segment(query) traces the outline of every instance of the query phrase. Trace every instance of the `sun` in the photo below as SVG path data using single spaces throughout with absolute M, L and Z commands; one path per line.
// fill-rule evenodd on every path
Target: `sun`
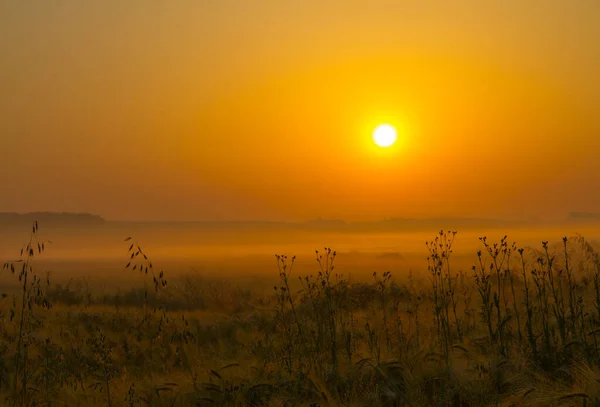
M 392 125 L 386 124 L 382 124 L 377 126 L 373 132 L 373 139 L 375 143 L 380 147 L 385 148 L 392 146 L 396 142 L 397 138 L 397 134 L 396 130 Z

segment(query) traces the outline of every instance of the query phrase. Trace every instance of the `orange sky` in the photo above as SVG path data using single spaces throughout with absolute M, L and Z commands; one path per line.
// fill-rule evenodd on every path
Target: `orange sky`
M 600 3 L 594 0 L 561 1 L 521 0 L 488 1 L 224 0 L 38 1 L 8 0 L 0 2 L 0 211 L 88 211 L 113 219 L 245 219 L 302 220 L 320 217 L 352 220 L 397 217 L 451 216 L 564 217 L 568 211 L 600 211 L 600 45 Z M 400 143 L 385 152 L 371 144 L 371 130 L 381 122 L 390 122 L 400 129 Z

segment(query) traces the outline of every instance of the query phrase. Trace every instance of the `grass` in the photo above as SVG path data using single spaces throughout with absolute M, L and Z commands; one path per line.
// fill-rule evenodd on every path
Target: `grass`
M 494 243 L 483 236 L 471 270 L 454 269 L 451 259 L 456 232 L 441 232 L 427 243 L 428 278 L 395 280 L 391 272 L 373 273 L 372 282 L 354 282 L 336 269 L 336 252 L 330 248 L 315 251 L 315 274 L 298 276 L 294 268 L 295 258 L 277 254 L 273 267 L 280 279 L 270 293 L 236 286 L 232 282 L 203 279 L 191 274 L 168 282 L 164 272 L 155 270 L 149 255 L 131 239 L 125 240 L 125 271 L 140 273 L 140 287 L 113 295 L 95 293 L 85 276 L 64 285 L 52 285 L 50 275 L 38 276 L 34 260 L 44 252 L 49 242 L 38 240 L 37 222 L 19 260 L 4 264 L 2 280 L 20 283 L 20 292 L 0 298 L 0 404 L 10 406 L 458 406 L 600 406 L 600 254 L 584 237 L 564 238 L 555 245 L 543 241 L 539 248 L 520 248 L 506 237 Z

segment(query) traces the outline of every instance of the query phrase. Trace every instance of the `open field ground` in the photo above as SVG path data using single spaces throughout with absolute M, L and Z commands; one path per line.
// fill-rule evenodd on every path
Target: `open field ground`
M 224 236 L 204 240 L 181 237 L 169 246 L 151 234 L 126 241 L 115 236 L 51 237 L 52 231 L 35 229 L 35 234 L 18 236 L 27 243 L 21 258 L 18 243 L 3 269 L 0 305 L 0 392 L 2 405 L 15 406 L 210 406 L 591 406 L 600 405 L 600 259 L 593 229 L 587 230 L 587 240 L 573 233 L 563 240 L 557 230 L 514 231 L 508 238 L 494 230 L 483 240 L 481 230 L 463 233 L 357 234 L 307 234 L 296 241 L 290 237 L 239 235 L 233 243 Z M 340 250 L 316 248 L 310 242 L 321 238 Z M 555 238 L 543 244 L 544 231 Z M 5 235 L 3 250 L 11 244 Z

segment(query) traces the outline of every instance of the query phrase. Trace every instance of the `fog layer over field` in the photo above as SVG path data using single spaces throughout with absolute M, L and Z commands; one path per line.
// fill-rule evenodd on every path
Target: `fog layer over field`
M 215 279 L 229 279 L 236 283 L 261 280 L 266 283 L 277 278 L 275 254 L 297 255 L 295 268 L 300 276 L 316 271 L 315 250 L 330 247 L 337 251 L 337 271 L 356 280 L 369 279 L 373 271 L 390 271 L 399 278 L 411 272 L 418 278 L 427 277 L 427 250 L 424 242 L 434 239 L 440 229 L 435 226 L 407 227 L 403 230 L 389 230 L 371 225 L 367 227 L 308 227 L 304 224 L 257 223 L 156 223 L 104 222 L 97 224 L 63 224 L 50 222 L 47 226 L 40 222 L 40 239 L 53 241 L 42 256 L 35 260 L 40 268 L 53 271 L 53 281 L 64 282 L 76 277 L 88 277 L 91 282 L 109 287 L 136 284 L 138 278 L 137 273 L 124 269 L 128 259 L 127 250 L 131 242 L 125 243 L 125 238 L 129 237 L 143 248 L 157 268 L 167 270 L 171 276 L 192 273 Z M 564 223 L 560 225 L 522 225 L 477 227 L 463 224 L 464 229 L 452 228 L 452 221 L 446 221 L 448 229 L 457 231 L 453 254 L 454 268 L 468 270 L 475 263 L 477 250 L 482 247 L 478 237 L 487 236 L 490 241 L 497 241 L 505 235 L 519 247 L 540 247 L 542 241 L 559 242 L 562 237 L 581 234 L 591 241 L 600 240 L 600 227 L 582 223 Z M 18 259 L 22 245 L 29 240 L 29 228 L 25 223 L 0 227 L 0 259 L 4 261 Z

